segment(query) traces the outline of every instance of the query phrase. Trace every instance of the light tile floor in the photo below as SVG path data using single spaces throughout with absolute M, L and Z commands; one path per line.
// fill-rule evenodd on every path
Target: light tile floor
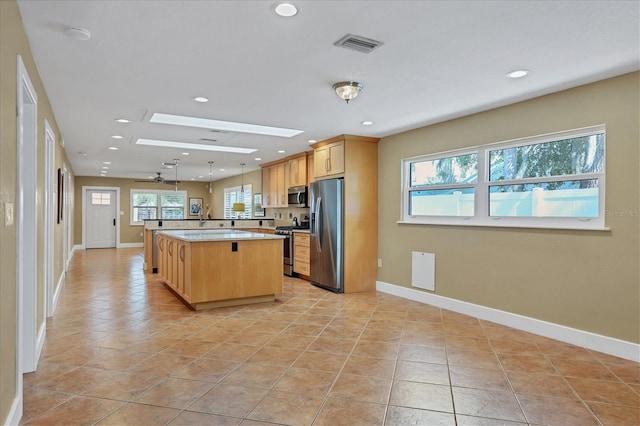
M 284 293 L 273 303 L 196 312 L 188 310 L 154 275 L 144 275 L 139 249 L 105 249 L 76 252 L 54 317 L 47 322 L 47 338 L 37 371 L 25 375 L 23 424 L 178 425 L 256 425 L 269 423 L 295 425 L 491 425 L 495 424 L 612 425 L 640 425 L 640 368 L 638 364 L 441 309 L 381 293 L 337 295 L 311 286 L 308 282 L 284 277 Z

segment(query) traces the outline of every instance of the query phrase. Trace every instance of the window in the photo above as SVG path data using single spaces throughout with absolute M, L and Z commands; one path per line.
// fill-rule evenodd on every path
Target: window
M 243 186 L 244 191 L 242 191 L 240 187 L 224 188 L 224 219 L 251 219 L 252 184 Z M 233 212 L 233 203 L 244 203 L 244 212 Z
M 91 201 L 92 205 L 110 205 L 111 202 L 110 193 L 103 193 L 93 192 L 91 195 Z
M 165 219 L 185 219 L 186 200 L 187 196 L 186 191 L 139 190 L 132 189 L 131 192 L 131 225 L 142 225 L 144 220 Z
M 403 159 L 403 222 L 417 223 L 556 228 L 604 229 L 605 129 L 604 125 L 483 146 L 467 150 Z

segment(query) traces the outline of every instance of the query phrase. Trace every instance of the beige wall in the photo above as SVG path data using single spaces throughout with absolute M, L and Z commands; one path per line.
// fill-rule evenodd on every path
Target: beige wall
M 74 245 L 81 245 L 83 240 L 82 231 L 82 190 L 83 186 L 102 187 L 120 187 L 120 211 L 125 212 L 120 217 L 120 244 L 133 243 L 143 243 L 143 238 L 140 234 L 144 227 L 139 225 L 130 226 L 130 193 L 131 189 L 171 190 L 173 186 L 165 185 L 160 185 L 155 183 L 137 182 L 131 179 L 78 176 L 75 179 L 75 200 Z M 178 189 L 182 191 L 187 190 L 187 198 L 202 198 L 206 202 L 209 196 L 208 191 L 208 183 L 200 182 L 183 181 L 178 185 Z M 197 216 L 189 216 L 188 214 L 187 219 L 197 219 Z
M 639 208 L 639 164 L 639 73 L 633 73 L 615 78 L 384 138 L 379 143 L 379 255 L 383 260 L 383 268 L 379 269 L 378 280 L 410 288 L 411 274 L 411 251 L 433 252 L 436 256 L 436 294 L 636 343 L 640 342 Z M 416 225 L 397 224 L 400 218 L 401 188 L 400 166 L 402 158 L 594 125 L 606 124 L 606 210 L 630 213 L 606 217 L 606 224 L 612 230 L 603 232 Z
M 14 217 L 20 212 L 15 193 L 17 180 L 16 155 L 17 126 L 16 121 L 17 65 L 17 55 L 21 56 L 38 98 L 37 125 L 37 216 L 38 220 L 37 231 L 38 246 L 37 259 L 37 326 L 43 325 L 44 321 L 42 310 L 44 303 L 43 239 L 44 147 L 44 119 L 48 121 L 56 137 L 56 142 L 60 141 L 60 134 L 44 88 L 33 59 L 16 2 L 10 1 L 0 1 L 0 207 L 0 290 L 0 422 L 5 422 L 15 398 L 16 376 L 16 271 L 16 225 L 5 226 L 4 209 L 5 203 L 14 203 Z M 55 292 L 64 272 L 63 247 L 63 224 L 56 224 L 54 226 L 54 272 L 53 281 Z M 63 149 L 56 143 L 54 170 L 66 165 L 69 175 L 73 181 L 73 171 L 70 167 Z

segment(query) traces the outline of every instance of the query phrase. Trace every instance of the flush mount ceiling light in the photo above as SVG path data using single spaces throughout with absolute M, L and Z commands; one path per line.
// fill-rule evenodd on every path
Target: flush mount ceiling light
M 160 113 L 154 113 L 149 121 L 155 123 L 185 126 L 235 132 L 256 134 L 269 136 L 290 137 L 297 135 L 304 131 L 300 130 L 274 127 L 244 123 L 224 121 L 194 117 Z
M 135 144 L 170 148 L 177 148 L 195 150 L 212 151 L 248 154 L 257 151 L 257 149 L 229 147 L 225 146 L 208 145 L 191 143 L 171 141 L 144 139 L 137 139 Z
M 65 35 L 66 35 L 71 38 L 82 41 L 86 41 L 90 39 L 91 37 L 91 32 L 83 28 L 75 27 L 69 27 L 64 30 Z
M 529 74 L 531 72 L 528 70 L 521 69 L 519 70 L 515 70 L 506 74 L 506 77 L 514 79 L 521 78 Z
M 279 3 L 275 8 L 275 13 L 280 16 L 285 17 L 291 17 L 296 15 L 298 11 L 296 7 L 292 4 L 288 3 Z
M 351 81 L 346 81 L 337 83 L 332 86 L 336 93 L 338 97 L 344 100 L 348 103 L 352 99 L 358 96 L 359 92 L 362 90 L 363 86 L 362 84 L 357 82 Z
M 364 126 L 369 126 L 373 125 L 373 122 L 371 121 L 363 121 L 360 123 Z
M 123 118 L 119 118 L 115 120 L 116 122 L 121 123 L 127 124 L 131 123 L 131 121 L 127 119 Z
M 112 135 L 111 138 L 116 139 L 123 139 L 123 136 L 119 135 Z
M 110 150 L 116 150 L 120 149 L 117 147 L 111 146 L 107 148 Z
M 199 96 L 198 97 L 194 97 L 193 100 L 200 103 L 207 103 L 209 101 L 208 98 Z

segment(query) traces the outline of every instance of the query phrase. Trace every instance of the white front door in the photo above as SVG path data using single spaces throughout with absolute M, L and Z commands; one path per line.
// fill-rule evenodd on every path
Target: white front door
M 116 215 L 117 211 L 116 206 L 116 190 L 102 190 L 92 189 L 87 191 L 86 198 L 86 206 L 85 210 L 86 214 L 86 235 L 85 246 L 87 249 L 92 248 L 105 248 L 116 247 Z

